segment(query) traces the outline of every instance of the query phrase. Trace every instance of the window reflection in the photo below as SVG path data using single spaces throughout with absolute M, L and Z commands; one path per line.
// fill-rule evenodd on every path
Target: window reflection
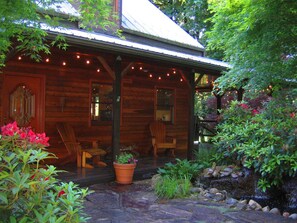
M 91 88 L 92 86 L 91 99 L 91 121 L 93 125 L 98 124 L 101 122 L 107 121 L 111 121 L 112 119 L 112 105 L 113 89 L 111 84 L 107 84 L 97 83 L 93 82 Z
M 156 116 L 156 120 L 161 120 L 165 122 L 168 122 L 173 123 L 174 121 L 174 98 L 175 98 L 173 89 L 165 89 L 159 88 L 155 91 L 157 91 L 157 97 Z

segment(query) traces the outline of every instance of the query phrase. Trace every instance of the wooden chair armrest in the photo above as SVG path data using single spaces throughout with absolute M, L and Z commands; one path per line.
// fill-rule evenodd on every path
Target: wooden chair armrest
M 166 139 L 172 140 L 173 143 L 176 144 L 176 138 L 172 136 L 166 136 Z

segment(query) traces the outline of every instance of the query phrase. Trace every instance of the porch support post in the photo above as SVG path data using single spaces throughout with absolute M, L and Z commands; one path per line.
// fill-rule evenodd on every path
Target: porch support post
M 237 99 L 238 101 L 242 101 L 243 99 L 243 90 L 244 92 L 243 88 L 240 87 L 237 91 L 238 95 L 237 94 Z
M 120 56 L 116 58 L 114 71 L 115 75 L 115 78 L 113 86 L 113 110 L 112 131 L 112 148 L 113 160 L 115 160 L 120 151 L 120 124 L 121 104 L 121 82 L 122 78 L 121 71 L 121 62 L 122 60 Z
M 193 70 L 189 73 L 188 80 L 190 88 L 189 93 L 189 113 L 188 132 L 188 143 L 187 158 L 188 160 L 192 160 L 193 158 L 194 144 L 195 126 L 194 108 L 195 92 L 195 71 Z

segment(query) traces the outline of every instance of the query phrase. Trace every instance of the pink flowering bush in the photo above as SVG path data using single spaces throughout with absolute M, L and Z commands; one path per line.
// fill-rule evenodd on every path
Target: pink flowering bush
M 1 127 L 0 145 L 0 222 L 85 222 L 87 218 L 83 215 L 82 204 L 86 195 L 89 194 L 88 189 L 81 189 L 76 185 L 71 182 L 67 183 L 60 182 L 56 179 L 57 171 L 55 167 L 51 165 L 47 166 L 43 164 L 45 159 L 54 157 L 46 151 L 45 147 L 49 145 L 48 142 L 49 138 L 43 133 L 41 134 L 35 133 L 29 128 L 19 128 L 15 122 Z
M 228 109 L 222 111 L 221 123 L 217 126 L 218 133 L 214 140 L 217 151 L 216 162 L 240 163 L 244 166 L 251 169 L 260 174 L 261 177 L 258 183 L 260 188 L 264 190 L 272 186 L 279 186 L 285 177 L 292 177 L 296 175 L 297 167 L 297 119 L 295 115 L 297 107 L 295 101 L 282 98 L 282 100 L 275 98 L 269 98 L 267 101 L 263 102 L 261 106 L 251 107 L 248 103 L 233 101 Z

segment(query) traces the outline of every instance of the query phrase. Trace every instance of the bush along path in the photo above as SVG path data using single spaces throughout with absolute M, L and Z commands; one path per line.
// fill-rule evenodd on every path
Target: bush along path
M 293 219 L 294 215 L 290 217 L 286 218 L 280 215 L 261 211 L 252 211 L 253 203 L 247 204 L 227 198 L 220 200 L 215 199 L 221 192 L 214 189 L 206 190 L 201 188 L 195 187 L 191 190 L 191 194 L 188 198 L 176 199 L 161 199 L 156 196 L 153 189 L 155 177 L 151 180 L 139 181 L 129 185 L 122 186 L 115 183 L 93 185 L 89 188 L 95 192 L 88 196 L 84 206 L 86 213 L 92 218 L 87 222 L 131 222 L 135 223 L 140 222 L 185 222 L 230 223 L 261 223 L 265 222 L 274 223 L 285 222 L 283 223 L 297 222 Z M 211 193 L 215 194 L 213 198 L 207 197 Z M 251 208 L 243 209 L 244 205 Z

